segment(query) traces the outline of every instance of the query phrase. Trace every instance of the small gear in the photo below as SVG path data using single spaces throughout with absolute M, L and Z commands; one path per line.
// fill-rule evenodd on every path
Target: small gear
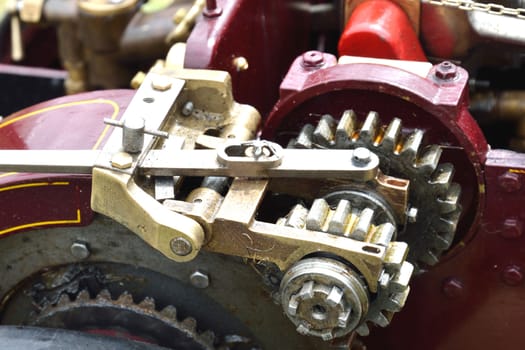
M 396 234 L 396 227 L 390 222 L 384 222 L 385 215 L 376 215 L 375 211 L 369 207 L 361 208 L 352 207 L 349 201 L 344 199 L 339 200 L 335 206 L 331 207 L 324 198 L 315 199 L 310 210 L 298 203 L 285 217 L 278 220 L 277 224 L 302 229 L 306 229 L 340 235 L 354 239 L 384 246 L 388 249 L 389 245 Z M 380 279 L 377 293 L 371 299 L 368 303 L 368 310 L 363 312 L 362 321 L 352 326 L 362 336 L 369 335 L 368 321 L 385 328 L 390 322 L 394 313 L 400 311 L 404 305 L 410 289 L 409 282 L 414 269 L 412 264 L 404 261 L 405 255 L 386 264 Z M 337 317 L 332 317 L 334 324 L 329 327 L 324 319 L 316 321 L 315 315 L 319 313 L 314 310 L 305 320 L 298 319 L 296 310 L 301 303 L 306 304 L 310 303 L 310 299 L 315 300 L 314 304 L 319 305 L 318 301 L 321 297 L 312 298 L 315 294 L 326 298 L 331 295 L 338 295 L 333 291 L 339 287 L 335 285 L 319 285 L 313 284 L 311 275 L 302 286 L 301 290 L 286 300 L 285 311 L 289 317 L 293 319 L 298 326 L 297 330 L 301 333 L 319 336 L 326 340 L 341 333 L 339 322 L 342 314 L 347 319 L 345 307 L 337 308 Z M 328 304 L 331 308 L 340 307 L 338 303 Z M 323 324 L 324 328 L 320 327 L 317 323 Z M 312 329 L 322 329 L 313 331 Z
M 95 298 L 91 298 L 87 290 L 83 290 L 72 301 L 68 294 L 62 294 L 56 304 L 45 304 L 29 323 L 28 325 L 35 326 L 70 329 L 128 337 L 154 343 L 166 347 L 178 349 L 199 349 L 208 350 L 215 349 L 214 345 L 215 337 L 212 331 L 206 331 L 201 333 L 197 331 L 195 319 L 189 317 L 181 321 L 177 320 L 177 312 L 174 306 L 167 306 L 160 311 L 156 309 L 155 302 L 152 298 L 147 297 L 139 303 L 135 303 L 131 294 L 124 292 L 117 299 L 113 299 L 108 290 L 102 290 Z
M 418 267 L 418 264 L 435 265 L 442 253 L 451 246 L 461 212 L 459 201 L 461 190 L 459 184 L 452 182 L 454 171 L 453 165 L 446 163 L 440 164 L 441 148 L 437 145 L 423 147 L 424 131 L 419 129 L 403 133 L 401 119 L 395 118 L 387 125 L 381 126 L 377 112 L 370 112 L 361 127 L 357 128 L 356 114 L 352 111 L 346 110 L 338 123 L 331 115 L 323 115 L 315 128 L 312 124 L 305 125 L 296 139 L 290 141 L 289 148 L 312 148 L 353 149 L 359 147 L 368 148 L 380 158 L 380 167 L 383 173 L 410 180 L 409 202 L 412 206 L 407 214 L 408 219 L 404 230 L 399 233 L 399 240 L 407 242 L 410 248 L 408 259 Z

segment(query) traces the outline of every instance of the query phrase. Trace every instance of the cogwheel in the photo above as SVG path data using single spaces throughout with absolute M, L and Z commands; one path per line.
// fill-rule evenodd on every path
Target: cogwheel
M 384 246 L 388 248 L 392 244 L 398 244 L 392 241 L 396 234 L 396 228 L 391 222 L 384 222 L 384 216 L 376 215 L 375 211 L 369 207 L 361 208 L 352 207 L 349 201 L 344 199 L 339 200 L 336 205 L 331 207 L 326 200 L 321 198 L 314 201 L 310 210 L 299 203 L 289 212 L 287 216 L 278 220 L 277 224 L 302 229 L 306 229 L 340 235 L 354 239 Z M 394 259 L 387 261 L 379 282 L 378 291 L 370 302 L 368 309 L 361 322 L 356 328 L 359 335 L 364 336 L 369 334 L 368 321 L 385 328 L 390 322 L 394 313 L 399 311 L 403 308 L 409 292 L 409 282 L 414 269 L 413 265 L 405 261 L 403 256 L 399 256 Z M 305 324 L 299 324 L 298 332 L 305 331 L 300 329 Z M 297 309 L 296 300 L 290 301 Z M 332 334 L 333 330 L 329 330 L 328 334 Z M 334 286 L 327 286 L 328 290 Z
M 383 173 L 410 180 L 409 202 L 411 206 L 404 231 L 399 233 L 398 239 L 407 242 L 410 248 L 408 260 L 417 266 L 421 263 L 435 266 L 441 254 L 451 246 L 461 212 L 459 201 L 461 190 L 459 184 L 452 182 L 454 171 L 453 165 L 446 163 L 440 164 L 441 148 L 437 145 L 423 147 L 424 131 L 419 129 L 408 132 L 403 132 L 401 119 L 395 118 L 387 125 L 381 126 L 377 112 L 370 112 L 361 127 L 357 128 L 356 115 L 352 110 L 346 110 L 338 123 L 330 114 L 322 116 L 317 126 L 305 125 L 296 139 L 291 140 L 289 147 L 298 148 L 314 148 L 351 149 L 364 146 L 380 157 L 380 167 Z
M 28 325 L 35 326 L 71 329 L 123 336 L 148 342 L 152 342 L 165 347 L 180 349 L 203 349 L 208 350 L 215 349 L 214 345 L 215 335 L 209 331 L 199 333 L 196 328 L 196 320 L 188 317 L 180 322 L 177 318 L 176 308 L 170 305 L 159 311 L 156 307 L 153 298 L 147 297 L 139 303 L 135 303 L 131 294 L 125 292 L 116 299 L 112 298 L 108 290 L 102 290 L 95 298 L 91 298 L 87 290 L 82 290 L 73 301 L 67 294 L 62 294 L 57 303 L 44 305 L 40 311 Z

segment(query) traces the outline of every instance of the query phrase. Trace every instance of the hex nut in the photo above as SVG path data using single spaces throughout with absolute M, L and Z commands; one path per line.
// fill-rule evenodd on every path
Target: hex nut
M 165 76 L 157 76 L 159 77 L 155 77 L 152 81 L 152 86 L 154 90 L 161 91 L 166 91 L 170 89 L 172 85 L 172 81 L 169 77 Z
M 443 80 L 450 80 L 454 79 L 457 75 L 458 70 L 456 65 L 448 61 L 446 61 L 437 65 L 435 71 L 435 75 L 438 79 Z
M 88 244 L 85 242 L 79 241 L 75 241 L 70 247 L 70 251 L 73 256 L 78 259 L 82 260 L 87 259 L 90 255 L 90 250 Z
M 127 169 L 131 167 L 133 163 L 133 159 L 131 155 L 129 153 L 123 152 L 117 152 L 119 153 L 114 154 L 111 160 L 111 165 L 116 168 L 119 169 Z
M 204 272 L 197 270 L 190 275 L 190 283 L 195 287 L 200 289 L 204 289 L 208 287 L 210 283 L 210 279 L 208 275 Z

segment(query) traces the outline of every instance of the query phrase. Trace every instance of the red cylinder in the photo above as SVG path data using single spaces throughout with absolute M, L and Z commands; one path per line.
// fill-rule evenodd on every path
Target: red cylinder
M 344 55 L 361 56 L 379 58 L 408 60 L 421 61 L 427 61 L 416 34 L 406 13 L 396 4 L 387 0 L 368 0 L 357 6 L 350 17 L 343 33 L 340 39 L 338 47 L 340 56 Z

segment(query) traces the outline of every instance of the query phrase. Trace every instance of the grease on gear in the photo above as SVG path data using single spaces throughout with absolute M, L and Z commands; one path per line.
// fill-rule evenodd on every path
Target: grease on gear
M 379 115 L 375 112 L 369 113 L 360 129 L 357 126 L 357 119 L 353 110 L 346 110 L 338 123 L 330 114 L 322 116 L 316 127 L 309 124 L 305 125 L 296 139 L 291 140 L 289 146 L 295 148 L 312 148 L 353 149 L 359 147 L 366 147 L 380 157 L 380 167 L 384 174 L 410 179 L 410 188 L 409 201 L 413 209 L 417 208 L 417 217 L 410 216 L 404 230 L 399 233 L 399 240 L 407 242 L 410 247 L 408 259 L 418 267 L 420 263 L 435 265 L 442 253 L 451 246 L 461 212 L 459 201 L 461 190 L 460 186 L 452 181 L 455 168 L 449 163 L 440 164 L 441 148 L 437 145 L 423 147 L 424 131 L 417 129 L 410 132 L 402 132 L 402 119 L 394 118 L 388 125 L 380 126 Z

